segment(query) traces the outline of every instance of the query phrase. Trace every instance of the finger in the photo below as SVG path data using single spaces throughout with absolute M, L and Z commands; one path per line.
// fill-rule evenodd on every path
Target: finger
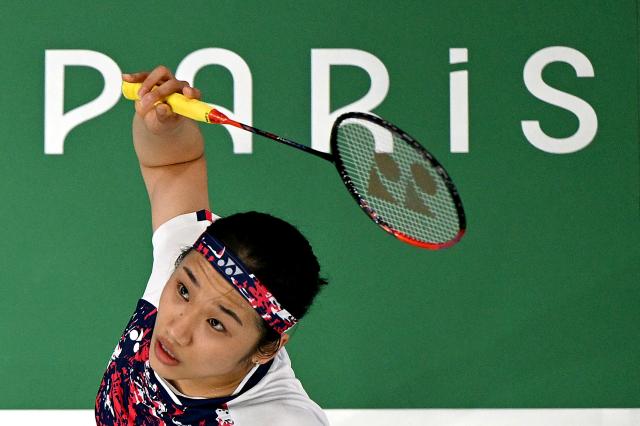
M 164 103 L 159 103 L 161 104 L 156 105 L 155 108 L 156 115 L 159 122 L 163 123 L 174 118 L 175 115 L 169 105 L 168 105 Z
M 135 83 L 137 82 L 141 82 L 150 74 L 147 72 L 140 72 L 136 73 L 126 73 L 122 74 L 122 77 L 124 81 Z
M 189 86 L 188 82 L 180 80 L 174 78 L 164 82 L 156 87 L 151 94 L 155 95 L 159 99 L 163 99 L 170 95 L 174 93 L 181 93 L 185 87 Z
M 180 81 L 175 79 L 171 79 L 159 85 L 153 90 L 142 97 L 141 102 L 141 108 L 144 110 L 148 110 L 157 102 L 162 100 L 173 93 L 178 93 L 182 92 L 183 88 L 189 84 L 185 81 Z
M 201 93 L 199 89 L 190 86 L 187 86 L 183 87 L 182 92 L 186 97 L 193 99 L 201 99 Z
M 163 82 L 168 80 L 173 79 L 173 75 L 171 71 L 164 65 L 160 65 L 150 72 L 142 82 L 142 85 L 138 93 L 141 99 L 145 94 L 151 91 L 153 87 Z

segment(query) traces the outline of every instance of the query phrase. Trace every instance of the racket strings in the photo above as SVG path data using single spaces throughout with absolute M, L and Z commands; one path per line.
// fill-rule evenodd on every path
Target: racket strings
M 373 122 L 351 118 L 342 122 L 337 131 L 336 147 L 345 171 L 358 194 L 369 206 L 375 212 L 376 216 L 391 227 L 410 237 L 424 242 L 445 243 L 455 238 L 459 233 L 461 226 L 453 197 L 446 184 L 445 178 L 423 152 L 409 143 L 399 134 Z

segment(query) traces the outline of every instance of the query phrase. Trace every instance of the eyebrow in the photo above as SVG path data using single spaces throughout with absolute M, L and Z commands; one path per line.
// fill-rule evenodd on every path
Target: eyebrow
M 226 314 L 232 318 L 242 326 L 243 326 L 243 324 L 241 320 L 237 314 L 233 311 L 221 305 L 218 305 L 218 308 L 223 311 L 222 312 Z M 200 285 L 192 271 L 190 269 L 183 265 L 183 268 L 187 274 L 194 284 L 198 287 L 200 287 Z
M 242 326 L 243 326 L 243 324 L 238 315 L 233 311 L 221 305 L 218 305 L 219 308 L 226 314 L 231 317 Z
M 194 284 L 195 285 L 198 287 L 200 287 L 200 285 L 192 271 L 185 266 L 183 266 L 183 268 L 187 274 Z

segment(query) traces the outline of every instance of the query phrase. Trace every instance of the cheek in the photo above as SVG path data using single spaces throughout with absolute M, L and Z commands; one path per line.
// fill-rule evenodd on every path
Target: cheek
M 176 314 L 176 304 L 171 299 L 171 294 L 165 290 L 162 294 L 158 304 L 157 311 L 156 319 L 154 329 L 162 328 L 169 318 Z
M 172 286 L 171 281 L 168 281 L 164 287 L 160 297 L 158 309 L 167 303 L 167 300 L 170 299 L 170 287 Z
M 166 312 L 170 312 L 175 311 L 179 304 L 174 283 L 173 284 L 170 280 L 165 286 L 161 294 L 158 305 L 158 316 L 162 311 Z
M 196 351 L 194 351 L 202 368 L 208 371 L 218 371 L 218 372 L 235 370 L 244 360 L 253 347 L 249 341 L 241 336 L 235 336 L 231 338 L 216 338 L 211 336 L 198 336 L 199 345 Z

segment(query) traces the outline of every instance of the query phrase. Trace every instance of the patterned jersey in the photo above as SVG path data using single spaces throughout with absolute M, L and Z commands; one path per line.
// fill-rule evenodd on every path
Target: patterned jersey
M 149 348 L 157 312 L 157 308 L 162 290 L 173 270 L 175 260 L 182 249 L 191 245 L 211 222 L 212 218 L 210 212 L 202 211 L 179 216 L 160 226 L 153 235 L 154 265 L 147 287 L 110 358 L 96 398 L 95 415 L 97 425 L 177 425 L 210 426 L 286 425 L 309 426 L 329 425 L 326 417 L 320 408 L 310 399 L 293 373 L 287 353 L 283 348 L 271 362 L 254 368 L 231 396 L 219 398 L 204 398 L 184 396 L 154 372 L 149 363 Z

